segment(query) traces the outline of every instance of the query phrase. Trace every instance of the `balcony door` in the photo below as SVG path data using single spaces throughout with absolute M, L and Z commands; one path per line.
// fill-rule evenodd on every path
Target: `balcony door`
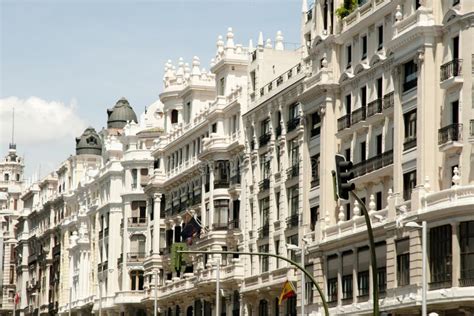
M 459 122 L 459 101 L 455 101 L 451 103 L 451 112 L 452 124 L 458 124 Z
M 459 37 L 457 36 L 453 38 L 452 43 L 452 55 L 453 59 L 459 59 Z

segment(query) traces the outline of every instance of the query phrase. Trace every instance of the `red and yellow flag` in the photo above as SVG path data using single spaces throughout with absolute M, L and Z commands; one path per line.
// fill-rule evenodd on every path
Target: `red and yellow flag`
M 296 295 L 296 290 L 291 281 L 286 281 L 284 285 L 281 293 L 279 299 L 279 305 L 281 305 L 282 301 L 291 297 L 297 296 Z

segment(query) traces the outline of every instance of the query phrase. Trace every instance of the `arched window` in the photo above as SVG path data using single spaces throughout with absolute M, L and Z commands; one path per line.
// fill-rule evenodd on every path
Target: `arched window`
M 261 316 L 268 316 L 268 302 L 265 300 L 260 300 L 259 305 L 259 311 L 258 315 Z
M 178 110 L 172 110 L 171 113 L 171 123 L 173 124 L 178 123 Z
M 144 272 L 139 270 L 134 270 L 130 272 L 130 281 L 131 289 L 132 291 L 137 290 L 143 290 L 144 280 Z
M 6 173 L 4 175 L 4 181 L 9 181 L 9 175 L 10 174 Z

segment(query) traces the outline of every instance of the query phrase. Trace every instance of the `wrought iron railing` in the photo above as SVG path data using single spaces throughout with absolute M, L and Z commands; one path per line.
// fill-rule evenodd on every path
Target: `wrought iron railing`
M 452 77 L 459 76 L 462 74 L 462 64 L 463 60 L 461 59 L 454 59 L 440 66 L 440 77 L 441 81 L 443 81 L 448 79 Z
M 128 223 L 129 227 L 135 227 L 146 226 L 147 222 L 147 218 L 145 217 L 129 217 L 128 219 Z
M 439 129 L 438 134 L 438 144 L 441 145 L 446 143 L 450 141 L 460 141 L 462 136 L 462 130 L 463 124 L 455 123 L 457 124 L 451 124 Z
M 369 117 L 370 117 L 378 113 L 381 113 L 382 111 L 382 99 L 377 99 L 375 100 L 370 102 L 367 107 L 367 112 L 366 116 Z
M 262 147 L 264 146 L 270 141 L 271 135 L 270 133 L 266 133 L 262 135 L 259 138 L 259 146 Z
M 349 128 L 351 125 L 351 114 L 348 114 L 341 117 L 337 120 L 338 130 L 339 131 L 344 130 L 342 129 Z
M 287 126 L 287 133 L 288 133 L 294 130 L 299 125 L 300 121 L 300 117 L 298 116 L 293 118 L 289 120 L 288 119 Z
M 358 163 L 353 166 L 354 176 L 357 177 L 361 176 L 374 171 L 393 164 L 393 150 L 389 150 L 384 153 L 377 155 L 366 160 Z
M 144 260 L 146 256 L 146 252 L 131 252 L 127 253 L 127 258 L 128 262 L 140 262 Z
M 258 238 L 261 239 L 265 238 L 269 236 L 269 224 L 266 224 L 264 225 L 258 229 Z
M 259 182 L 259 187 L 260 191 L 262 191 L 266 190 L 270 188 L 270 179 L 266 178 L 268 179 L 263 179 L 263 180 Z
M 415 137 L 411 137 L 406 139 L 405 138 L 404 145 L 404 150 L 407 150 L 413 148 L 417 146 L 417 138 Z
M 385 109 L 392 108 L 394 105 L 394 92 L 392 91 L 385 95 L 384 94 L 383 101 L 383 108 Z
M 286 218 L 287 229 L 288 228 L 298 227 L 299 223 L 299 215 L 297 214 L 293 214 Z
M 299 164 L 295 164 L 287 169 L 287 178 L 290 179 L 298 176 L 299 174 Z
M 357 123 L 365 120 L 366 118 L 366 108 L 365 106 L 357 109 L 352 112 L 352 124 L 356 124 Z
M 215 189 L 222 188 L 228 188 L 229 186 L 229 179 L 225 178 L 224 179 L 220 179 L 214 180 L 214 187 Z

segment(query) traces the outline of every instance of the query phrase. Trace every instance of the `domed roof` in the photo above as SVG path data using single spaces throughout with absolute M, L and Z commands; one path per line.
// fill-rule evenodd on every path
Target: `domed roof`
M 109 128 L 118 128 L 122 129 L 128 121 L 133 121 L 137 123 L 138 122 L 136 114 L 132 108 L 129 103 L 125 98 L 120 98 L 112 109 L 107 110 L 108 117 L 107 126 Z
M 85 130 L 81 136 L 76 138 L 76 155 L 88 154 L 91 155 L 101 155 L 102 151 L 102 143 L 100 138 L 94 128 L 90 127 Z

